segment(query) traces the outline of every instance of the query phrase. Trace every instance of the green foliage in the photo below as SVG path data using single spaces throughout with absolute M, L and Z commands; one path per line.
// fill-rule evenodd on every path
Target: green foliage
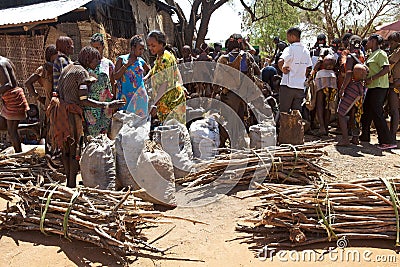
M 320 31 L 327 33 L 329 39 L 342 36 L 349 29 L 351 29 L 353 33 L 364 37 L 375 31 L 375 26 L 386 21 L 394 21 L 394 17 L 400 13 L 400 0 L 365 0 L 361 1 L 357 0 L 324 0 L 317 11 L 309 12 L 305 13 L 304 21 L 308 24 L 313 26 Z
M 282 40 L 286 39 L 285 33 L 287 29 L 293 26 L 300 25 L 304 32 L 303 36 L 307 39 L 321 33 L 327 34 L 329 40 L 342 36 L 349 28 L 355 34 L 365 37 L 375 31 L 375 26 L 385 22 L 395 21 L 396 19 L 400 19 L 400 0 L 365 0 L 361 1 L 357 0 L 252 0 L 250 5 L 246 10 L 251 13 L 246 13 L 243 22 L 243 30 L 248 32 L 252 38 L 251 43 L 260 46 L 263 56 L 269 55 L 273 53 L 275 46 L 272 40 L 274 36 L 279 36 Z
M 251 17 L 248 13 L 244 16 L 243 25 L 243 30 L 249 32 L 252 45 L 259 45 L 262 56 L 268 56 L 273 54 L 275 49 L 275 45 L 273 42 L 273 38 L 278 35 L 281 40 L 286 40 L 286 31 L 291 27 L 298 25 L 300 22 L 300 13 L 301 11 L 288 5 L 285 0 L 256 0 L 253 6 L 257 18 L 263 18 L 254 22 L 251 21 Z

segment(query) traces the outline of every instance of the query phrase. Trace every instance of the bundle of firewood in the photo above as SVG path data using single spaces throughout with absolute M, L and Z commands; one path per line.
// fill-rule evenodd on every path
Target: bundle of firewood
M 48 184 L 41 187 L 20 185 L 18 189 L 0 189 L 0 196 L 10 202 L 6 210 L 0 212 L 0 230 L 33 231 L 40 231 L 44 233 L 51 233 L 82 241 L 91 243 L 108 250 L 116 257 L 125 262 L 126 257 L 132 255 L 146 255 L 154 253 L 163 253 L 167 249 L 160 249 L 153 246 L 142 233 L 143 229 L 161 223 L 169 223 L 168 218 L 187 220 L 194 223 L 197 221 L 169 216 L 160 212 L 152 210 L 153 204 L 145 202 L 134 196 L 138 191 L 119 192 L 86 188 L 72 189 L 56 184 Z M 167 218 L 162 220 L 159 218 Z
M 256 211 L 252 217 L 242 220 L 236 227 L 237 231 L 252 233 L 249 242 L 255 243 L 255 246 L 265 246 L 279 248 L 293 247 L 331 241 L 350 239 L 396 239 L 396 246 L 400 245 L 399 233 L 400 235 L 399 217 L 398 213 L 400 208 L 399 196 L 400 188 L 400 179 L 387 179 L 369 178 L 350 182 L 324 183 L 317 185 L 309 185 L 305 186 L 297 185 L 258 184 L 262 202 L 255 207 Z
M 184 178 L 176 179 L 176 183 L 183 185 L 192 186 L 207 184 L 214 182 L 223 183 L 245 185 L 255 182 L 262 182 L 264 181 L 282 183 L 301 184 L 310 184 L 319 180 L 323 176 L 335 177 L 330 172 L 317 164 L 325 152 L 320 149 L 330 144 L 328 143 L 314 142 L 303 145 L 272 147 L 255 150 L 248 150 L 228 151 L 228 153 L 221 154 L 212 160 L 199 163 L 195 167 L 196 171 L 191 173 Z
M 65 176 L 60 172 L 62 168 L 57 165 L 53 166 L 51 162 L 46 157 L 42 157 L 34 153 L 36 148 L 34 148 L 26 152 L 13 154 L 0 154 L 0 188 L 8 188 L 12 184 L 16 186 L 30 182 L 34 184 L 40 184 L 65 181 Z

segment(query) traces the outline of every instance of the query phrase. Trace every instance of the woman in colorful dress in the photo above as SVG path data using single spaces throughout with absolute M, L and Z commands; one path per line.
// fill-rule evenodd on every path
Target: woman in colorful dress
M 186 98 L 185 89 L 181 84 L 181 77 L 177 65 L 175 57 L 173 54 L 165 49 L 166 43 L 166 39 L 165 34 L 159 31 L 151 31 L 147 38 L 147 44 L 149 49 L 152 54 L 157 56 L 154 66 L 150 71 L 152 88 L 152 92 L 154 103 L 156 103 L 158 120 L 162 123 L 167 119 L 175 119 L 184 124 L 186 123 L 186 116 L 185 118 L 186 110 Z
M 102 57 L 100 62 L 94 70 L 88 69 L 90 75 L 96 78 L 98 80 L 90 86 L 88 93 L 89 93 L 88 97 L 94 100 L 102 102 L 110 102 L 113 98 L 113 85 L 115 81 L 113 77 L 114 64 L 108 59 L 103 56 L 104 46 L 104 39 L 103 35 L 99 33 L 95 33 L 92 37 L 90 42 L 91 46 L 97 49 Z M 85 134 L 95 137 L 101 134 L 107 134 L 110 129 L 112 113 L 112 109 L 104 109 L 87 106 L 84 109 L 84 116 L 86 124 L 85 130 Z
M 119 110 L 122 110 L 133 113 L 141 117 L 147 117 L 149 113 L 148 102 L 148 97 L 144 82 L 144 73 L 149 71 L 150 68 L 141 56 L 143 55 L 145 43 L 143 39 L 138 35 L 131 37 L 130 44 L 131 50 L 129 54 L 119 56 L 116 63 L 114 76 L 117 81 L 117 99 L 122 99 L 126 104 Z

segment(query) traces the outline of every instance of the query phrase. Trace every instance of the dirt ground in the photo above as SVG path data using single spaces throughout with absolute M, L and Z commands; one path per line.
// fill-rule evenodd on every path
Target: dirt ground
M 140 257 L 133 260 L 129 266 L 361 266 L 400 266 L 400 256 L 394 252 L 394 241 L 384 241 L 372 240 L 362 242 L 350 241 L 350 246 L 344 250 L 338 249 L 326 254 L 322 254 L 328 247 L 332 247 L 336 244 L 323 244 L 319 247 L 309 247 L 305 250 L 291 251 L 284 251 L 279 254 L 265 260 L 262 256 L 249 249 L 252 244 L 246 243 L 248 235 L 235 232 L 235 226 L 238 219 L 251 213 L 250 208 L 257 203 L 257 197 L 242 199 L 237 197 L 249 192 L 245 188 L 238 188 L 233 192 L 226 194 L 215 194 L 213 203 L 202 205 L 200 201 L 196 207 L 180 207 L 166 212 L 166 214 L 198 220 L 207 224 L 195 224 L 185 221 L 175 221 L 171 224 L 165 224 L 147 231 L 148 240 L 153 240 L 165 232 L 173 228 L 167 235 L 153 244 L 161 249 L 173 246 L 166 255 L 158 257 Z M 106 251 L 87 243 L 67 240 L 54 235 L 48 236 L 34 232 L 3 232 L 0 237 L 0 266 L 53 266 L 119 266 L 118 262 Z M 346 180 L 367 177 L 397 177 L 400 169 L 400 149 L 395 149 L 391 151 L 381 151 L 371 144 L 363 144 L 359 146 L 343 147 L 329 146 L 323 149 L 329 154 L 324 157 L 323 166 L 336 175 L 338 180 Z M 319 257 L 303 257 L 304 252 L 313 253 Z M 334 141 L 335 137 L 331 136 L 324 139 Z M 205 192 L 190 192 L 200 196 Z M 377 142 L 374 136 L 372 143 Z

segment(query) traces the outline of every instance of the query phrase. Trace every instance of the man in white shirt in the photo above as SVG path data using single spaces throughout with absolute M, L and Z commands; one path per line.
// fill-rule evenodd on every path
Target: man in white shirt
M 288 112 L 292 110 L 300 110 L 305 96 L 305 87 L 304 85 L 306 78 L 311 70 L 312 64 L 309 50 L 300 43 L 301 31 L 298 27 L 292 27 L 287 32 L 287 39 L 290 44 L 283 52 L 278 62 L 278 66 L 283 72 L 279 95 L 280 107 L 280 112 Z

